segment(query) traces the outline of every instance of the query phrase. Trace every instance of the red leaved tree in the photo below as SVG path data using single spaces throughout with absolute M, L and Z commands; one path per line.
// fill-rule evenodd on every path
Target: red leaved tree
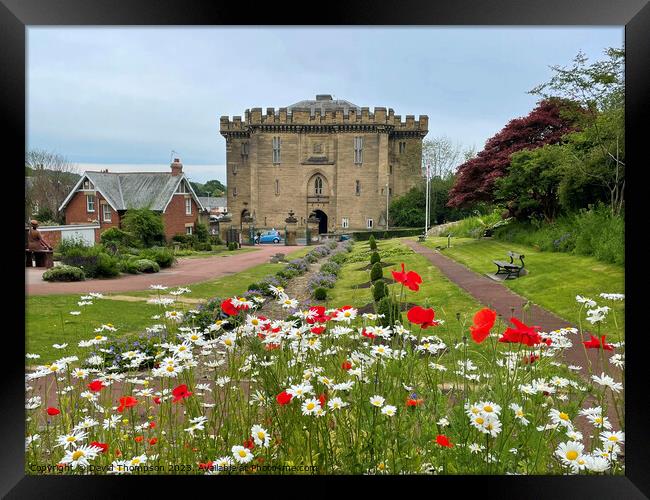
M 455 183 L 449 194 L 448 207 L 466 207 L 478 202 L 492 202 L 494 183 L 496 179 L 505 175 L 510 164 L 510 154 L 525 149 L 534 149 L 545 145 L 558 143 L 564 135 L 575 130 L 569 109 L 575 113 L 576 105 L 568 101 L 556 99 L 546 99 L 539 102 L 537 106 L 525 117 L 513 119 L 498 133 L 487 141 L 484 149 L 476 156 L 458 167 Z

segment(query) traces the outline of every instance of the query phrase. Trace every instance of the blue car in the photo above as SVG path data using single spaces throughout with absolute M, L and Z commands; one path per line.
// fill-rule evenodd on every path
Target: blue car
M 261 244 L 264 243 L 272 243 L 277 244 L 281 242 L 282 238 L 278 230 L 272 230 L 262 233 L 257 242 Z

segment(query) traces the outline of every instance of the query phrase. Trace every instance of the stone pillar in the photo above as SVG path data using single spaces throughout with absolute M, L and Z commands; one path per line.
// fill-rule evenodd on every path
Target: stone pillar
M 308 240 L 307 244 L 314 244 L 320 240 L 319 235 L 319 225 L 320 219 L 314 216 L 310 216 L 306 221 L 306 226 L 308 231 L 310 235 L 310 240 Z
M 285 220 L 286 225 L 285 228 L 285 245 L 290 246 L 297 246 L 297 224 L 298 220 L 294 216 L 293 210 L 289 210 L 289 216 Z

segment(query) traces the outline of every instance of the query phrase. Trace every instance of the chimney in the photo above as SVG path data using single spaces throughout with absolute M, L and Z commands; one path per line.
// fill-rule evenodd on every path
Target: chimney
M 170 166 L 171 168 L 171 172 L 172 176 L 178 176 L 182 174 L 182 166 L 183 166 L 179 158 L 174 158 L 173 161 Z

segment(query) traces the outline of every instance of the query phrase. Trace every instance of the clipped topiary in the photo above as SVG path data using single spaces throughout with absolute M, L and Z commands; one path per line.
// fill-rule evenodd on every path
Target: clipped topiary
M 380 262 L 381 260 L 381 258 L 378 252 L 376 251 L 375 251 L 371 254 L 370 263 L 370 264 L 374 264 Z
M 319 300 L 326 300 L 327 298 L 327 291 L 326 289 L 322 287 L 317 287 L 319 288 L 314 289 L 313 295 L 314 299 Z
M 44 272 L 43 276 L 43 280 L 48 281 L 81 281 L 85 280 L 85 274 L 81 268 L 67 265 L 59 265 L 51 268 Z
M 378 302 L 388 294 L 388 290 L 387 286 L 385 282 L 381 280 L 376 281 L 372 287 L 372 291 L 374 302 Z
M 389 296 L 385 296 L 377 303 L 376 308 L 377 314 L 385 316 L 378 320 L 382 326 L 393 326 L 396 321 L 400 319 L 400 314 L 399 307 L 398 303 Z
M 370 272 L 370 279 L 373 283 L 374 282 L 381 279 L 383 276 L 383 272 L 381 264 L 379 262 L 374 264 L 373 265 Z
M 228 243 L 228 249 L 229 251 L 233 251 L 237 249 L 238 246 L 236 242 L 232 242 Z
M 155 273 L 160 271 L 160 267 L 157 262 L 147 259 L 139 259 L 134 261 L 134 265 L 139 272 L 146 273 Z
M 369 245 L 371 250 L 377 250 L 377 245 L 374 235 L 370 235 L 369 240 Z

